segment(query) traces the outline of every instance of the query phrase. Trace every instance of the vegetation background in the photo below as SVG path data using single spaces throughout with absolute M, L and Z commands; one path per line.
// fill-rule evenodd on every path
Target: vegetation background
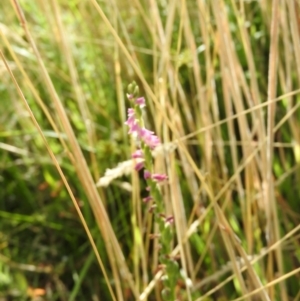
M 139 84 L 141 93 L 147 100 L 147 127 L 155 131 L 163 143 L 163 148 L 155 155 L 156 169 L 168 174 L 169 182 L 163 189 L 168 213 L 174 213 L 177 236 L 173 249 L 188 280 L 177 285 L 180 300 L 268 300 L 293 301 L 300 300 L 300 109 L 299 93 L 300 73 L 300 4 L 298 0 L 263 0 L 259 1 L 209 0 L 48 0 L 1 0 L 0 5 L 1 65 L 0 100 L 0 300 L 161 300 L 156 242 L 148 238 L 155 230 L 149 209 L 142 201 L 144 184 L 142 177 L 132 171 L 131 153 L 134 148 L 124 125 L 127 109 L 130 105 L 126 99 L 126 87 L 133 79 Z

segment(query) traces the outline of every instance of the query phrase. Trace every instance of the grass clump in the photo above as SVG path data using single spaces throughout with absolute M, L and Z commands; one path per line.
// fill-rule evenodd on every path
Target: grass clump
M 136 146 L 128 137 L 126 109 L 131 106 L 126 97 L 126 86 L 135 79 L 147 101 L 146 114 L 142 115 L 146 126 L 160 138 L 161 145 L 152 151 L 154 169 L 168 175 L 168 181 L 162 189 L 165 211 L 174 217 L 174 238 L 169 242 L 172 247 L 169 255 L 177 260 L 182 277 L 174 287 L 178 300 L 299 300 L 299 222 L 300 180 L 299 93 L 298 86 L 300 75 L 298 1 L 142 1 L 37 1 L 5 0 L 1 3 L 0 24 L 1 41 L 0 126 L 0 185 L 0 300 L 161 300 L 163 270 L 159 268 L 159 241 L 151 239 L 151 233 L 157 233 L 157 226 L 144 203 L 146 185 L 142 174 L 134 172 L 134 160 L 129 159 Z

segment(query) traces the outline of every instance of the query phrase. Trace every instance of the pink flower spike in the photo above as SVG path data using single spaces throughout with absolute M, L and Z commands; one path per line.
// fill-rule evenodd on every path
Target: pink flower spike
M 153 199 L 151 196 L 146 196 L 148 197 L 143 198 L 143 202 L 146 203 L 147 203 Z
M 135 104 L 139 105 L 141 109 L 142 108 L 145 107 L 145 98 L 144 97 L 140 97 L 135 100 Z
M 139 149 L 140 150 L 136 150 L 132 155 L 132 158 L 136 158 L 134 159 L 139 158 L 143 158 L 143 151 Z
M 143 162 L 138 162 L 135 166 L 135 170 L 138 171 L 140 171 L 144 166 L 144 162 L 142 161 Z
M 153 174 L 152 177 L 153 180 L 157 182 L 162 182 L 166 180 L 167 179 L 168 179 L 167 175 L 163 174 Z
M 146 180 L 151 178 L 151 174 L 148 170 L 144 170 L 144 179 Z

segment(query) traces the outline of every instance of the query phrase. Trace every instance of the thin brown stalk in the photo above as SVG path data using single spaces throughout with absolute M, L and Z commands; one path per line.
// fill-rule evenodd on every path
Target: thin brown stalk
M 266 198 L 267 226 L 268 243 L 270 244 L 280 239 L 280 235 L 277 210 L 277 206 L 274 193 L 273 167 L 273 142 L 274 138 L 273 133 L 276 106 L 274 102 L 268 106 L 267 111 L 268 116 L 267 119 L 267 139 L 265 148 L 266 152 L 266 171 L 265 175 Z M 275 0 L 272 4 L 272 14 L 270 35 L 271 37 L 269 62 L 268 81 L 268 100 L 275 98 L 277 85 L 277 71 L 278 49 L 278 28 L 279 24 L 278 20 L 279 12 L 279 1 Z M 282 252 L 281 248 L 278 248 L 275 253 L 276 259 L 278 266 L 280 276 L 284 275 Z M 287 301 L 288 299 L 285 283 L 284 281 L 280 283 L 280 293 L 282 301 Z M 274 278 L 274 272 L 272 266 L 273 265 L 271 257 L 269 257 L 269 270 L 268 279 L 270 280 Z M 271 296 L 274 299 L 274 290 L 272 289 L 269 291 Z

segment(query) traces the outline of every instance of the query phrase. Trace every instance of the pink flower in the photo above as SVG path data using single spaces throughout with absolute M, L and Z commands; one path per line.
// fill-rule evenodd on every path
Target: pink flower
M 131 117 L 135 115 L 135 112 L 133 108 L 128 108 L 128 112 L 127 110 L 128 114 L 128 117 Z
M 128 118 L 126 122 L 124 123 L 127 125 L 130 127 L 131 127 L 136 123 L 135 114 L 135 113 L 134 109 L 130 108 L 128 110 L 127 116 L 128 114 Z
M 136 150 L 132 155 L 132 158 L 136 158 L 134 159 L 139 158 L 143 158 L 144 154 L 143 156 L 143 151 L 139 149 L 140 150 Z
M 131 94 L 127 94 L 127 96 L 128 100 L 129 100 L 133 99 L 133 95 Z
M 161 143 L 160 142 L 159 138 L 155 135 L 154 136 L 154 132 L 150 131 L 145 128 L 141 128 L 143 129 L 140 129 L 140 137 L 146 145 L 148 145 L 152 150 L 157 146 Z
M 146 180 L 151 178 L 151 174 L 148 170 L 144 170 L 144 179 Z
M 143 197 L 143 202 L 147 203 L 154 198 L 150 197 L 152 196 L 148 196 L 144 198 Z
M 133 134 L 137 136 L 138 137 L 139 137 L 140 127 L 136 121 L 130 128 L 129 130 L 129 134 Z
M 144 162 L 142 161 L 143 162 L 138 162 L 135 166 L 135 170 L 138 171 L 140 171 L 144 166 Z
M 138 135 L 139 131 L 140 133 L 140 128 L 135 117 L 135 113 L 134 109 L 130 108 L 128 110 L 128 118 L 125 124 L 128 125 L 129 129 L 129 134 L 136 133 Z
M 135 104 L 140 106 L 140 108 L 146 107 L 145 106 L 145 98 L 144 97 L 140 97 L 135 100 Z
M 166 223 L 171 225 L 172 224 L 174 223 L 174 216 L 168 216 L 170 217 L 166 217 L 165 220 Z
M 157 182 L 162 182 L 166 180 L 167 179 L 168 179 L 167 175 L 163 174 L 152 174 L 152 179 Z

